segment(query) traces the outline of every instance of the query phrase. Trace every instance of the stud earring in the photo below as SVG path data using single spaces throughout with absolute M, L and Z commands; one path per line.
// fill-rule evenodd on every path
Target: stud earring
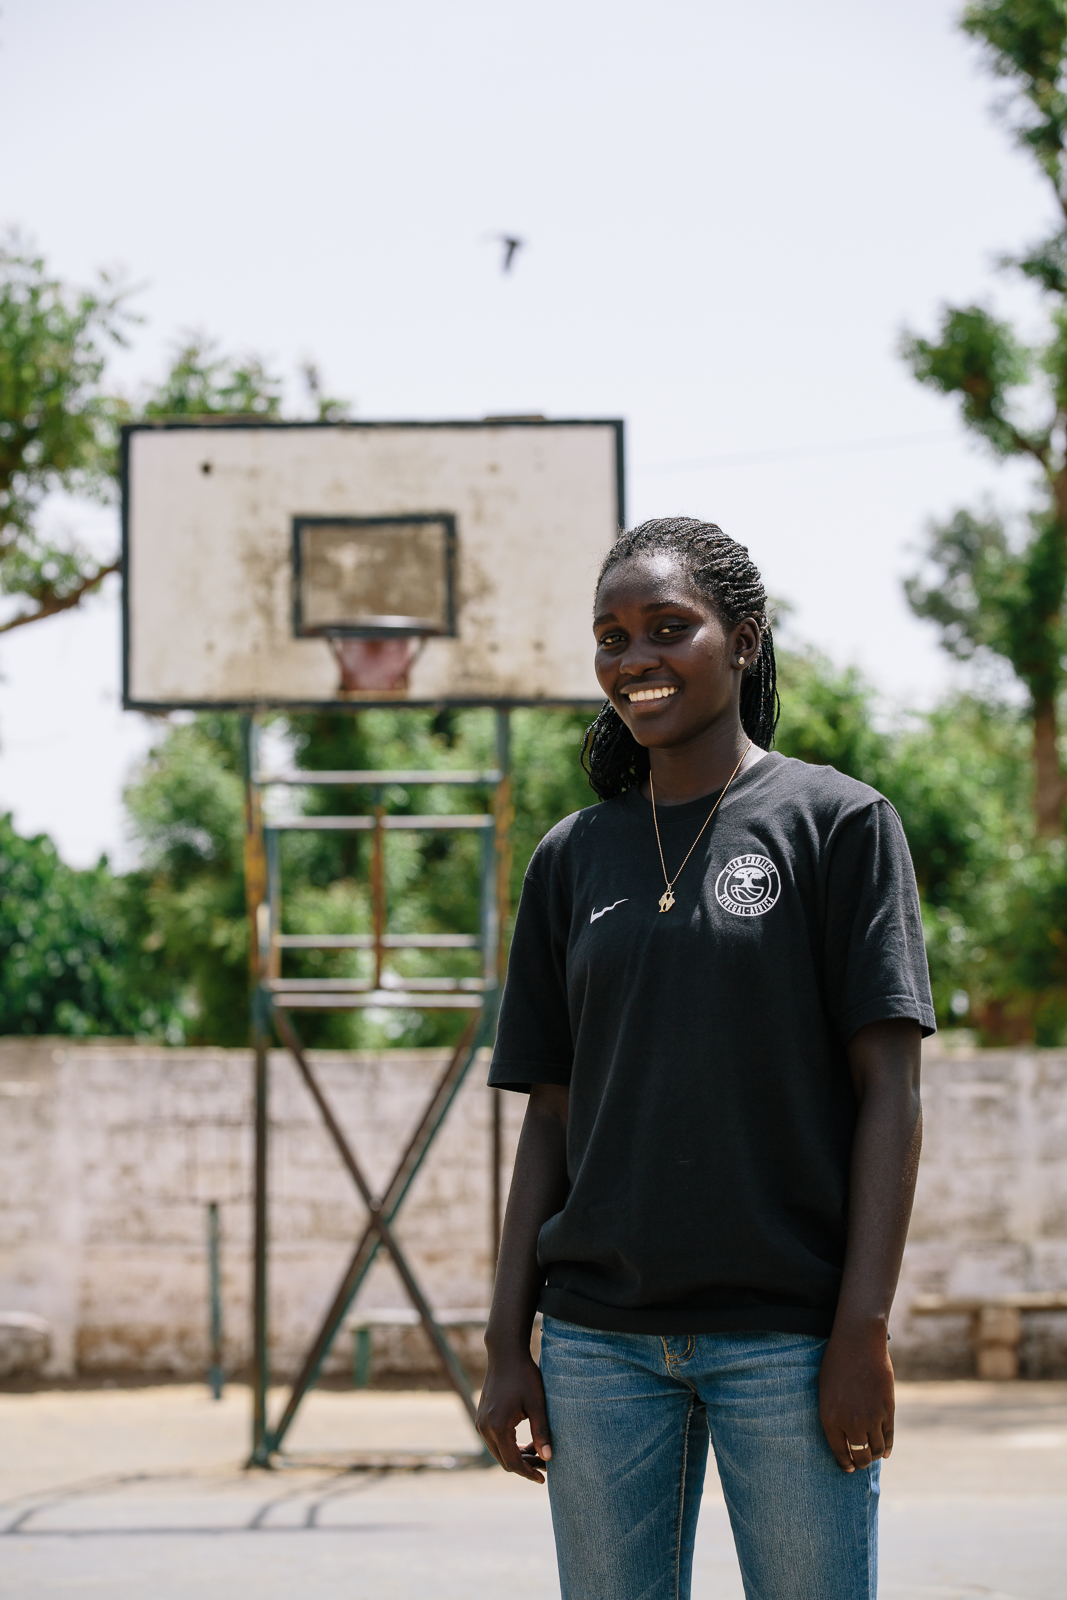
M 744 665 L 746 659 L 742 656 L 738 658 L 738 660 L 740 665 Z

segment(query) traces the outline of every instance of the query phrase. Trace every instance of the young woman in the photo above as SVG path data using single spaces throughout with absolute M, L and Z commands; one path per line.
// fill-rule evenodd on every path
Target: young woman
M 585 762 L 601 802 L 560 822 L 534 852 L 519 907 L 490 1083 L 530 1094 L 504 1227 L 479 1424 L 490 1450 L 508 1471 L 549 1486 L 563 1600 L 679 1600 L 687 1595 L 710 1428 L 748 1600 L 868 1600 L 876 1594 L 876 1515 L 880 1462 L 892 1449 L 894 1399 L 886 1329 L 906 1234 L 920 1144 L 919 1042 L 934 1024 L 913 869 L 898 816 L 877 792 L 830 769 L 768 753 L 778 715 L 774 657 L 762 582 L 745 549 L 712 525 L 674 518 L 621 534 L 601 570 L 595 605 L 596 672 L 608 700 L 586 738 Z M 540 1371 L 530 1356 L 535 1310 L 543 1311 Z M 515 1431 L 525 1417 L 533 1443 L 521 1450 Z

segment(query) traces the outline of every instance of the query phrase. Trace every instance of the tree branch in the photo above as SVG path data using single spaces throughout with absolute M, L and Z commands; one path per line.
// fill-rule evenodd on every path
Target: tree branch
M 1050 177 L 1055 190 L 1057 203 L 1067 222 L 1067 194 L 1064 193 L 1058 178 L 1053 179 Z
M 1011 424 L 1005 423 L 1015 446 L 1019 453 L 1029 454 L 1040 463 L 1047 473 L 1049 469 L 1049 454 L 1051 447 L 1051 435 L 1040 441 L 1030 439 Z
M 22 614 L 0 625 L 0 633 L 4 633 L 26 624 L 38 621 L 76 606 L 85 595 L 93 591 L 105 577 L 120 570 L 121 561 L 117 558 L 114 562 L 82 580 L 75 589 L 62 596 L 54 595 L 40 603 L 37 610 Z

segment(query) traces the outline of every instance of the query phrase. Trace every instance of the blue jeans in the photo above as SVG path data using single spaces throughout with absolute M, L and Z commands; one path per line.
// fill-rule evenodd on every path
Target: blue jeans
M 547 1473 L 563 1600 L 687 1600 L 710 1431 L 748 1600 L 874 1600 L 877 1584 L 877 1515 L 880 1463 L 848 1475 L 835 1462 L 820 1425 L 817 1378 L 826 1340 L 809 1336 L 762 1332 L 664 1337 L 596 1331 L 545 1316 L 540 1357 L 554 1452 Z

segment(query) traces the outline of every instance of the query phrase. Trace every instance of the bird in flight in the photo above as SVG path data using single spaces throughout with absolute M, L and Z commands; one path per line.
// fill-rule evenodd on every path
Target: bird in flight
M 504 247 L 504 255 L 502 263 L 502 270 L 506 273 L 511 270 L 514 258 L 517 252 L 526 242 L 520 238 L 506 235 L 499 235 L 499 241 Z

